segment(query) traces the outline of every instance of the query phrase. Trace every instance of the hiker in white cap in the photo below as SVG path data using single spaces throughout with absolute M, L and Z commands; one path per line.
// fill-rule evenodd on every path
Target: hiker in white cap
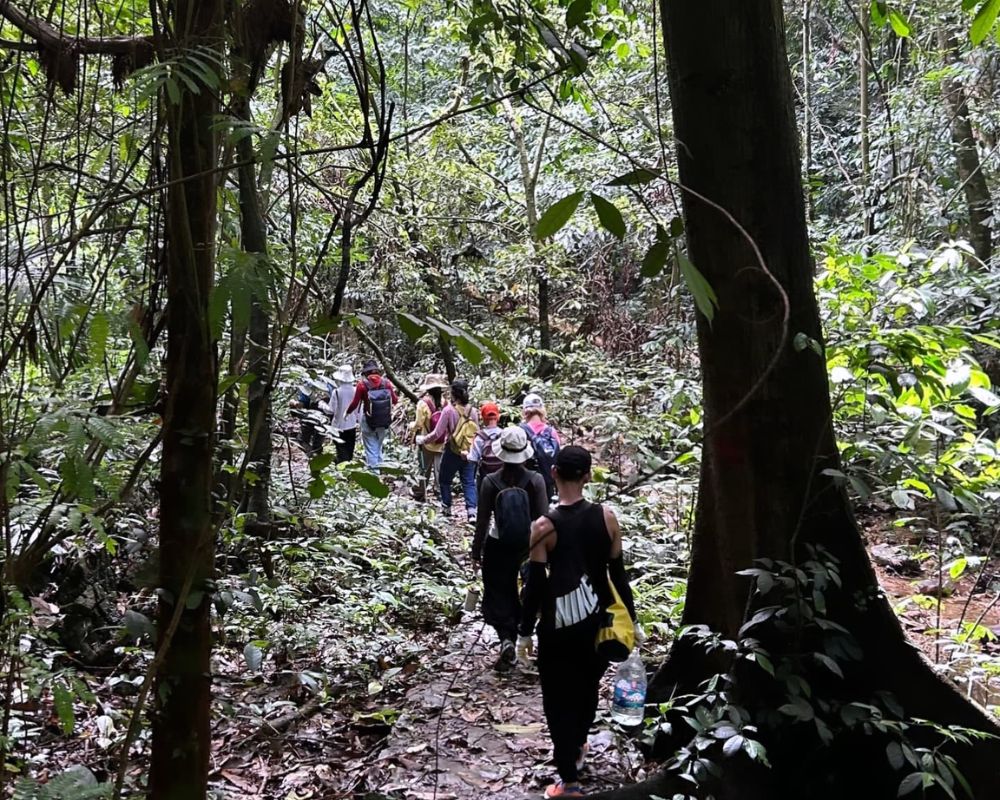
M 342 463 L 353 460 L 356 444 L 360 410 L 347 412 L 355 393 L 355 379 L 352 366 L 344 363 L 335 372 L 326 411 L 331 418 L 331 425 L 336 430 L 338 439 L 335 443 L 336 463 Z
M 545 405 L 541 396 L 536 393 L 529 393 L 524 398 L 522 404 L 523 421 L 520 426 L 525 432 L 534 450 L 534 456 L 526 466 L 540 474 L 545 482 L 548 495 L 552 500 L 556 495 L 556 485 L 552 475 L 552 468 L 561 446 L 561 441 L 557 430 L 548 422 Z
M 488 446 L 503 465 L 500 469 L 482 478 L 476 520 L 476 531 L 472 548 L 472 558 L 475 565 L 482 564 L 483 590 L 483 619 L 495 629 L 500 640 L 500 652 L 494 668 L 504 672 L 514 666 L 516 656 L 515 640 L 521 615 L 521 604 L 518 592 L 518 572 L 528 557 L 531 523 L 548 511 L 548 500 L 544 481 L 536 472 L 525 469 L 525 464 L 534 454 L 526 433 L 521 427 L 507 427 Z M 496 523 L 490 526 L 491 515 Z

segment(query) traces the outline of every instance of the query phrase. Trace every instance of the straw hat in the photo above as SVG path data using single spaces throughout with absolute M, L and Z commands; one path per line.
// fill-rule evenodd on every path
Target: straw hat
M 444 389 L 448 388 L 447 376 L 434 373 L 429 373 L 425 375 L 422 383 L 418 388 L 417 392 L 425 392 L 437 388 Z
M 502 461 L 509 464 L 521 464 L 533 457 L 534 451 L 528 439 L 526 432 L 519 426 L 512 426 L 504 429 L 498 438 L 493 441 L 491 445 L 493 454 Z
M 343 364 L 333 373 L 333 380 L 339 383 L 353 383 L 355 379 L 352 366 L 349 364 Z

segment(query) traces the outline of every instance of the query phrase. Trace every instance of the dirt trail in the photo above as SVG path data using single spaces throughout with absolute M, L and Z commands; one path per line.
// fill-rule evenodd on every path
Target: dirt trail
M 420 800 L 446 800 L 482 796 L 485 791 L 499 800 L 537 795 L 555 778 L 549 735 L 544 722 L 537 673 L 519 666 L 514 671 L 500 675 L 492 668 L 499 648 L 494 631 L 484 624 L 479 610 L 464 612 L 462 621 L 432 648 L 434 656 L 424 663 L 401 704 L 401 713 L 379 753 L 371 760 L 364 781 L 368 790 Z M 588 791 L 611 788 L 634 779 L 641 760 L 633 739 L 609 720 L 607 712 L 610 685 L 606 676 L 598 719 L 590 735 L 591 759 L 584 781 Z M 459 525 L 449 525 L 449 546 L 457 556 L 470 529 Z M 455 519 L 464 519 L 464 509 L 457 507 Z

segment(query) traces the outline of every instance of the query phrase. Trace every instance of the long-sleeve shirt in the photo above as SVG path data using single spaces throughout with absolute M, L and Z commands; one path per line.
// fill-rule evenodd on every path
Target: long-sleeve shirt
M 349 383 L 340 383 L 331 390 L 327 411 L 332 420 L 334 427 L 338 430 L 349 430 L 358 427 L 360 414 L 359 410 L 348 411 L 356 392 L 356 388 Z
M 353 399 L 347 409 L 346 413 L 349 414 L 357 410 L 363 403 L 366 413 L 368 408 L 368 393 L 369 389 L 368 382 L 371 381 L 371 388 L 380 388 L 383 383 L 389 391 L 393 406 L 399 401 L 393 385 L 389 380 L 377 375 L 372 375 L 360 381 L 356 385 Z
M 503 487 L 518 486 L 527 474 L 528 480 L 525 490 L 528 494 L 531 519 L 537 519 L 548 511 L 548 498 L 544 480 L 537 472 L 526 470 L 522 465 L 510 465 L 482 480 L 479 486 L 479 495 L 477 507 L 476 530 L 472 547 L 472 556 L 475 561 L 481 560 L 484 543 L 489 531 L 491 515 L 494 516 L 496 499 L 500 490 L 494 485 L 494 476 L 498 477 Z
M 437 425 L 431 433 L 427 435 L 423 445 L 445 443 L 459 425 L 460 414 L 456 406 L 449 402 L 443 409 Z M 461 406 L 462 416 L 467 416 L 474 421 L 478 422 L 478 414 L 475 409 L 470 409 L 466 406 Z

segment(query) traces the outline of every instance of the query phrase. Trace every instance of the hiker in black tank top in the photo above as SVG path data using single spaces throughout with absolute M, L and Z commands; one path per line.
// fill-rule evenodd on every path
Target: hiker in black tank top
M 551 735 L 559 781 L 546 789 L 546 797 L 567 797 L 582 796 L 577 778 L 587 748 L 587 736 L 596 714 L 600 681 L 608 662 L 596 652 L 595 639 L 605 609 L 611 602 L 609 577 L 635 621 L 633 598 L 623 566 L 620 529 L 613 511 L 583 499 L 583 488 L 590 479 L 591 455 L 581 447 L 571 446 L 560 449 L 553 472 L 559 491 L 560 504 L 532 524 L 530 561 L 517 652 L 523 659 L 531 654 L 531 635 L 538 621 L 538 664 L 544 711 Z

